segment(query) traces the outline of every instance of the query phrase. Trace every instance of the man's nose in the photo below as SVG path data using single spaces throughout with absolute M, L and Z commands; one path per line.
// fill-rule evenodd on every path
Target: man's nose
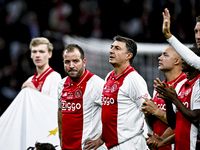
M 109 52 L 110 53 L 114 53 L 114 48 L 111 48 Z
M 158 60 L 161 60 L 162 59 L 162 55 L 158 57 Z
M 70 68 L 72 68 L 74 67 L 74 63 L 72 62 L 70 62 L 70 66 L 69 64 Z

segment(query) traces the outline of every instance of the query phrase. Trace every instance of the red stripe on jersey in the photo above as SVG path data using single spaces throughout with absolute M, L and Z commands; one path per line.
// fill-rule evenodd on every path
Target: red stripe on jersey
M 110 148 L 118 144 L 117 122 L 118 110 L 118 105 L 117 98 L 119 89 L 121 85 L 122 85 L 125 78 L 130 72 L 134 71 L 134 69 L 130 66 L 125 70 L 124 69 L 123 73 L 117 76 L 114 76 L 114 70 L 107 79 L 107 83 L 104 86 L 103 92 L 102 95 L 102 122 L 103 126 L 102 133 L 102 138 L 108 148 Z
M 69 77 L 67 77 L 66 82 L 65 80 L 64 86 L 61 97 L 62 97 L 61 101 L 62 115 L 62 149 L 73 150 L 82 150 L 81 145 L 82 140 L 83 124 L 83 97 L 85 90 L 87 82 L 94 74 L 93 74 L 86 70 L 83 76 L 76 82 L 71 82 Z
M 190 135 L 191 123 L 182 115 L 180 111 L 177 111 L 176 116 L 176 120 L 175 135 L 175 148 L 176 150 L 180 150 L 185 149 L 190 150 Z M 191 97 L 193 89 L 193 86 L 198 78 L 200 77 L 200 75 L 199 75 L 196 77 L 191 81 L 187 80 L 183 86 L 181 88 L 178 95 L 179 100 L 188 108 L 191 109 Z
M 44 70 L 46 71 L 42 73 L 38 78 L 36 77 L 38 73 L 38 72 L 35 73 L 33 77 L 31 82 L 32 82 L 37 89 L 41 92 L 42 88 L 46 78 L 50 73 L 54 71 L 50 66 L 47 70 Z
M 161 136 L 168 127 L 168 125 L 167 125 L 158 119 L 154 122 L 153 127 L 153 133 L 158 135 Z M 166 111 L 166 106 L 164 100 L 156 96 L 159 94 L 157 92 L 154 98 L 154 102 L 158 107 L 159 108 L 164 111 Z M 188 77 L 184 74 L 186 73 L 183 73 L 175 79 L 170 82 L 166 82 L 166 79 L 164 82 L 168 85 L 172 85 L 174 82 L 174 88 L 176 88 L 176 85 L 183 80 L 187 78 Z M 159 150 L 170 150 L 172 149 L 171 146 L 172 145 L 169 145 L 159 148 Z

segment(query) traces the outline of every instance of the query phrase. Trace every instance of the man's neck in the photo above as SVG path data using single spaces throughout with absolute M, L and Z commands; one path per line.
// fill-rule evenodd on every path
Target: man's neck
M 37 77 L 38 77 L 45 71 L 49 68 L 49 65 L 47 65 L 40 67 L 36 67 L 38 75 L 37 73 Z
M 130 64 L 124 64 L 120 66 L 114 66 L 115 76 L 116 76 L 122 73 Z
M 171 82 L 172 81 L 182 74 L 182 71 L 178 71 L 176 72 L 165 72 L 165 77 L 166 75 L 167 82 Z

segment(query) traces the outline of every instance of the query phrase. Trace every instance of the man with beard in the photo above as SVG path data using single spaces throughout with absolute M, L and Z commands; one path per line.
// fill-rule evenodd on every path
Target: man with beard
M 90 149 L 94 149 L 103 150 L 107 149 L 105 145 L 101 140 L 100 143 L 96 143 L 95 140 L 99 138 L 102 132 L 101 113 L 101 96 L 103 88 L 104 81 L 99 77 L 95 75 L 88 71 L 85 67 L 86 63 L 86 59 L 84 57 L 84 52 L 81 47 L 75 44 L 69 44 L 63 52 L 64 68 L 67 75 L 60 83 L 58 89 L 58 106 L 59 104 L 58 113 L 58 119 L 59 133 L 60 143 L 63 150 L 75 150 Z M 86 142 L 90 141 L 88 147 L 90 148 L 84 147 Z

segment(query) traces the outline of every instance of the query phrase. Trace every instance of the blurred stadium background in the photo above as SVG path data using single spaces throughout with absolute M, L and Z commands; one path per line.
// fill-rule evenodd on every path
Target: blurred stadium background
M 168 44 L 162 34 L 162 12 L 166 7 L 170 10 L 172 27 L 171 31 L 180 41 L 188 45 L 195 42 L 194 35 L 195 17 L 200 15 L 200 0 L 123 0 L 111 0 L 107 1 L 99 0 L 0 0 L 0 86 L 0 105 L 1 109 L 0 116 L 9 105 L 20 90 L 22 83 L 31 75 L 35 74 L 35 67 L 30 58 L 29 42 L 34 37 L 43 36 L 48 38 L 53 43 L 54 47 L 53 56 L 50 60 L 50 65 L 64 77 L 65 75 L 63 68 L 62 57 L 62 52 L 65 46 L 70 43 L 76 43 L 83 47 L 86 53 L 87 63 L 87 69 L 105 79 L 106 74 L 113 69 L 108 61 L 108 52 L 112 43 L 112 38 L 116 35 L 126 36 L 135 40 L 138 45 L 138 53 L 132 65 L 144 78 L 147 82 L 150 94 L 152 95 L 153 89 L 153 80 L 158 77 L 164 81 L 165 76 L 157 68 L 158 57 Z

